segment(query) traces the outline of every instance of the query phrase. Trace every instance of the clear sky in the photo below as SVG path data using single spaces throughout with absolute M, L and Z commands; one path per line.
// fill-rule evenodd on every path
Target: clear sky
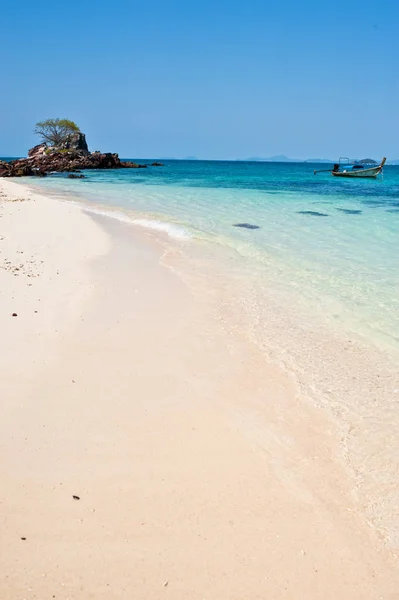
M 90 150 L 117 151 L 122 157 L 158 157 L 241 158 L 282 154 L 299 158 L 350 156 L 399 159 L 399 0 L 251 0 L 236 2 L 232 0 L 152 0 L 148 1 L 106 0 L 19 0 L 4 2 L 1 7 L 0 138 L 0 155 L 25 155 L 28 148 L 37 142 L 32 132 L 35 122 L 50 117 L 66 117 L 75 121 L 87 135 Z

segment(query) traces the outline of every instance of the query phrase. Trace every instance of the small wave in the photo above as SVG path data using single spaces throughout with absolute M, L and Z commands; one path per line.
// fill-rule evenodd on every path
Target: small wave
M 129 223 L 133 223 L 133 219 L 126 214 L 120 211 L 109 210 L 97 208 L 90 207 L 83 203 L 78 201 L 69 201 L 69 203 L 74 204 L 80 207 L 86 212 L 115 219 L 119 221 Z
M 190 233 L 186 229 L 181 226 L 176 225 L 171 223 L 148 219 L 132 219 L 132 223 L 150 229 L 161 231 L 167 233 L 171 237 L 182 239 L 188 239 L 192 237 Z
M 178 225 L 153 219 L 135 218 L 131 217 L 127 214 L 121 211 L 89 207 L 85 204 L 74 202 L 83 208 L 87 212 L 88 212 L 115 219 L 119 221 L 143 227 L 154 230 L 161 231 L 167 233 L 170 237 L 178 239 L 188 239 L 192 237 L 190 233 L 183 227 Z

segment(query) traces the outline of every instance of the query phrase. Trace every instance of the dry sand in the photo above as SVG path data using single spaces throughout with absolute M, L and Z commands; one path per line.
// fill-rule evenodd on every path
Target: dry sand
M 0 598 L 4 600 L 41 599 L 154 599 L 163 598 L 203 600 L 283 599 L 288 600 L 393 600 L 399 598 L 397 559 L 367 522 L 350 493 L 351 483 L 340 459 L 338 435 L 325 413 L 302 399 L 288 378 L 238 335 L 228 334 L 216 317 L 212 297 L 198 298 L 161 259 L 168 242 L 122 223 L 85 214 L 79 207 L 35 195 L 22 185 L 0 180 L 0 330 L 1 334 L 0 493 Z

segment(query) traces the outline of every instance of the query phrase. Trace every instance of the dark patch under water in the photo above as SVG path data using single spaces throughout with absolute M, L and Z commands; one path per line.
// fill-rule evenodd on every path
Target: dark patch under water
M 308 210 L 310 211 L 298 211 L 297 210 L 298 214 L 303 214 L 320 217 L 328 217 L 329 215 L 325 213 L 321 213 L 317 211 L 312 211 Z
M 239 224 L 235 224 L 232 226 L 237 227 L 244 228 L 252 230 L 256 229 L 260 229 L 260 227 L 259 226 L 247 223 L 237 223 Z
M 362 213 L 362 210 L 350 209 L 340 208 L 336 208 L 336 210 L 345 213 L 343 214 L 353 215 L 357 215 Z
M 370 208 L 376 208 L 381 207 L 383 208 L 390 205 L 391 204 L 384 201 L 378 200 L 361 200 L 362 204 L 364 204 L 366 205 Z

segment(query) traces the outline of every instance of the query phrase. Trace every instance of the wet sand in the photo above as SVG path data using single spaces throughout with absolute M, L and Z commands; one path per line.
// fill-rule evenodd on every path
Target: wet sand
M 76 206 L 35 195 L 22 185 L 0 181 L 0 303 L 2 404 L 0 419 L 1 489 L 0 596 L 5 599 L 66 598 L 224 599 L 261 598 L 314 600 L 397 598 L 399 575 L 395 556 L 369 523 L 351 491 L 353 483 L 341 458 L 339 433 L 326 411 L 303 398 L 290 378 L 235 329 L 223 327 L 215 294 L 200 295 L 165 264 L 171 246 L 165 238 L 104 217 L 90 216 Z

